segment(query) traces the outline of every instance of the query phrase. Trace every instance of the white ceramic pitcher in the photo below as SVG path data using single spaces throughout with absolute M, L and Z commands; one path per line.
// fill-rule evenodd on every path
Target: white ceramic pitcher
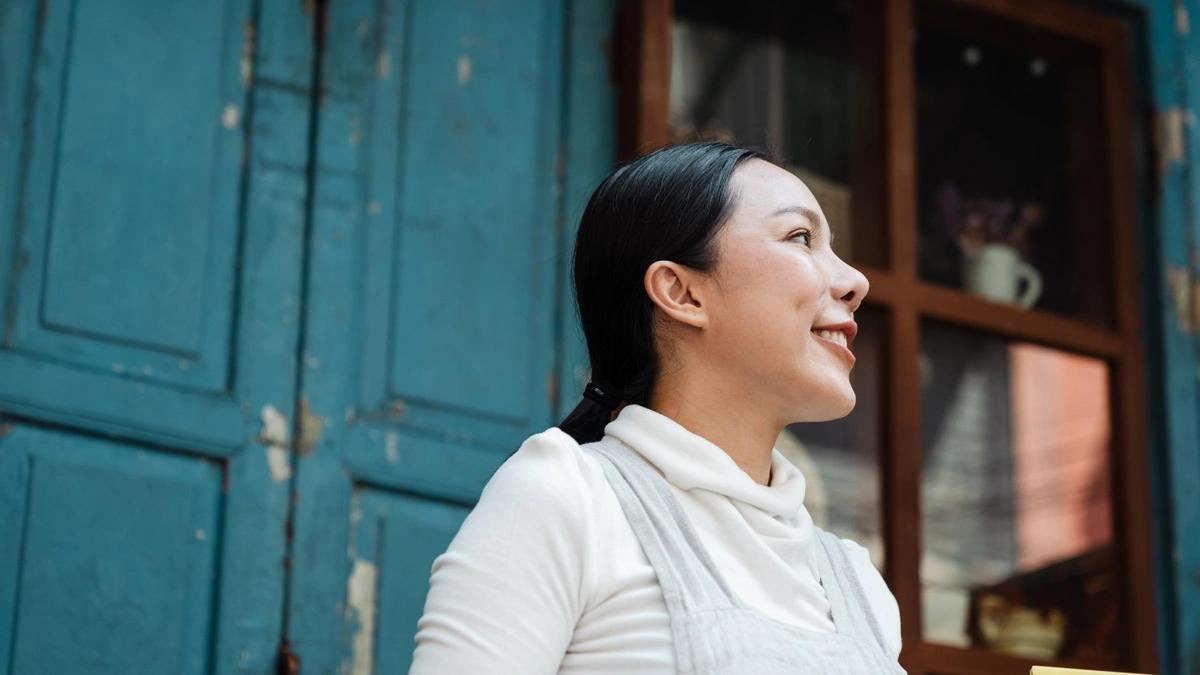
M 994 301 L 1013 304 L 1025 309 L 1031 307 L 1040 296 L 1042 289 L 1042 277 L 1034 267 L 1023 261 L 1015 247 L 1001 243 L 990 243 L 982 246 L 978 254 L 965 262 L 964 271 L 967 287 L 973 292 Z M 1024 290 L 1019 290 L 1022 280 L 1026 283 Z

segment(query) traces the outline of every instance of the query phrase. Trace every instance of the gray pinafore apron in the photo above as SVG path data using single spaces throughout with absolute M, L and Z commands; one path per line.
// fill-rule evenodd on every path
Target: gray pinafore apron
M 838 537 L 817 528 L 819 577 L 828 598 L 836 631 L 832 633 L 798 627 L 775 620 L 745 607 L 735 598 L 707 553 L 666 481 L 642 456 L 618 440 L 608 437 L 581 447 L 594 452 L 658 578 L 669 615 L 678 673 L 703 675 L 844 674 L 863 675 L 893 675 L 904 672 L 897 662 L 886 655 L 880 625 L 867 610 L 867 599 Z

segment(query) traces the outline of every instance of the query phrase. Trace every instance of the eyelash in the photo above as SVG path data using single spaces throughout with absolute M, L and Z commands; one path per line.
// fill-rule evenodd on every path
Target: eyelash
M 807 246 L 811 247 L 814 235 L 811 231 L 807 230 L 801 230 L 796 232 L 789 236 L 789 239 L 794 239 L 800 235 L 808 235 L 808 241 Z

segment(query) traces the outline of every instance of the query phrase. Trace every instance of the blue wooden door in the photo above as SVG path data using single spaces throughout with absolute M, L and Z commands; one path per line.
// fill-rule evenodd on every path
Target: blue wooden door
M 312 55 L 312 18 L 293 0 L 224 0 L 200 3 L 175 0 L 18 0 L 0 4 L 0 564 L 0 668 L 9 673 L 271 673 L 281 630 L 291 459 L 289 448 L 300 322 Z
M 567 402 L 577 402 L 584 377 L 566 270 L 573 221 L 587 192 L 613 161 L 612 92 L 603 46 L 612 25 L 613 2 L 384 0 L 348 0 L 330 3 L 324 54 L 301 381 L 303 434 L 298 453 L 287 633 L 304 672 L 402 673 L 407 670 L 433 558 L 446 547 L 492 472 L 527 436 L 553 424 Z

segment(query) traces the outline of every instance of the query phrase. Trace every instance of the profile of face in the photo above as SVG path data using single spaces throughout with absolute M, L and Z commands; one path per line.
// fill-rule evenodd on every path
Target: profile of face
M 735 209 L 716 237 L 716 267 L 704 273 L 660 260 L 647 270 L 647 289 L 662 311 L 687 329 L 671 332 L 684 339 L 671 347 L 677 357 L 705 372 L 711 386 L 723 387 L 732 396 L 750 397 L 757 409 L 775 417 L 779 424 L 832 420 L 848 415 L 857 401 L 849 378 L 853 365 L 854 313 L 866 295 L 870 284 L 863 274 L 840 259 L 831 246 L 831 233 L 820 206 L 810 189 L 793 174 L 767 161 L 753 158 L 739 165 L 730 178 Z M 820 332 L 821 327 L 831 327 L 843 337 Z

